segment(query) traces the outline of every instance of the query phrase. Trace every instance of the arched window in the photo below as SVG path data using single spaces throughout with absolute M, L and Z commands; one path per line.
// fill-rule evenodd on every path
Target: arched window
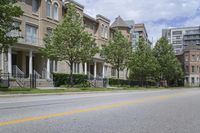
M 102 23 L 101 30 L 101 37 L 104 37 L 104 25 Z
M 46 13 L 47 17 L 51 17 L 51 0 L 47 0 L 46 3 Z
M 54 8 L 53 11 L 53 16 L 55 20 L 58 20 L 58 4 L 56 3 L 54 3 L 53 8 Z

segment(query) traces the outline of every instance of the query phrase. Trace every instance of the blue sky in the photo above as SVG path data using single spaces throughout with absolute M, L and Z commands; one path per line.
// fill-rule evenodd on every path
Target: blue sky
M 85 13 L 86 13 L 94 17 L 98 14 L 104 15 L 108 18 L 113 22 L 116 17 L 120 15 L 124 20 L 131 19 L 135 21 L 137 23 L 145 23 L 149 36 L 150 40 L 154 39 L 154 43 L 160 36 L 161 38 L 161 32 L 163 28 L 173 27 L 190 26 L 195 25 L 200 25 L 200 0 L 74 0 L 81 4 L 85 6 Z

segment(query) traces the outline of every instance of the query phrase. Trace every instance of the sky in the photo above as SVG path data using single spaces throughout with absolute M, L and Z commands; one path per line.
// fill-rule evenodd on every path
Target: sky
M 85 6 L 85 10 L 84 12 L 93 17 L 94 17 L 98 14 L 100 14 L 108 18 L 113 22 L 119 15 L 125 20 L 134 20 L 136 24 L 137 23 L 145 23 L 147 31 L 148 31 L 149 39 L 155 43 L 161 36 L 163 27 L 164 28 L 174 27 L 191 26 L 195 26 L 200 25 L 200 0 L 74 0 L 81 4 Z

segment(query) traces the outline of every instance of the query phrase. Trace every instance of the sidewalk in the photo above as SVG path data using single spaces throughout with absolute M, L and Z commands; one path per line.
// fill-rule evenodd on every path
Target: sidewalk
M 7 97 L 20 97 L 25 96 L 23 97 L 30 96 L 43 96 L 58 95 L 72 95 L 83 94 L 87 94 L 102 93 L 121 93 L 125 92 L 123 93 L 132 92 L 137 92 L 152 91 L 162 91 L 160 90 L 165 91 L 170 89 L 155 89 L 157 90 L 153 89 L 148 89 L 150 90 L 121 90 L 105 91 L 95 91 L 79 92 L 69 92 L 53 93 L 43 93 L 27 94 L 4 94 L 0 92 L 0 98 Z

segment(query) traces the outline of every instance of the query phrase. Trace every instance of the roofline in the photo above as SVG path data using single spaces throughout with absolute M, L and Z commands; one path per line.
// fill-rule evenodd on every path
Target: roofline
M 64 2 L 65 5 L 69 3 L 70 2 L 76 5 L 82 9 L 83 11 L 84 7 L 84 6 L 77 2 L 73 0 L 69 0 Z
M 148 38 L 148 35 L 145 24 L 144 23 L 138 23 L 134 25 L 134 27 L 135 29 L 135 26 L 140 25 L 142 24 L 144 27 L 145 32 Z
M 83 13 L 83 16 L 97 23 L 99 22 L 94 18 L 85 13 Z
M 96 16 L 97 20 L 98 18 L 102 18 L 108 22 L 109 24 L 111 21 L 111 20 L 102 15 L 98 14 Z
M 182 27 L 177 27 L 167 28 L 161 29 L 164 30 L 170 30 L 179 29 L 183 29 L 196 28 L 200 28 L 200 24 L 199 26 L 194 26 Z

